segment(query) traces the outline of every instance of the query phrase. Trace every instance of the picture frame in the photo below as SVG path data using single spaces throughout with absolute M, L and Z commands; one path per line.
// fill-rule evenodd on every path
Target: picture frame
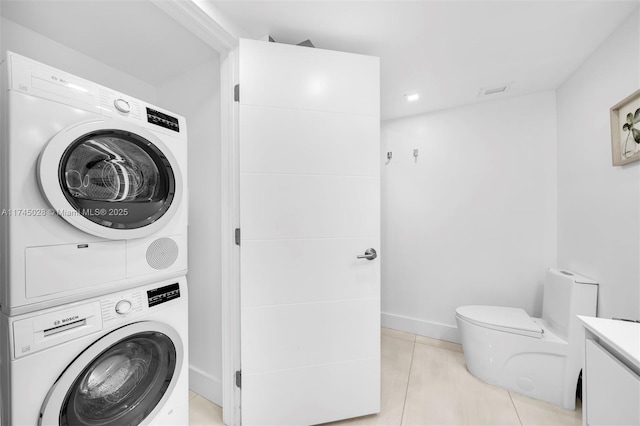
M 640 160 L 640 89 L 610 108 L 612 149 L 612 162 L 613 166 L 619 166 Z

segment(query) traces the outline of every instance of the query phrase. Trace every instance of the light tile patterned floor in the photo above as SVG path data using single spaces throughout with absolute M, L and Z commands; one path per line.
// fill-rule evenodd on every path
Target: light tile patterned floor
M 222 408 L 219 406 L 190 390 L 189 411 L 190 419 L 189 424 L 191 426 L 218 426 L 223 425 L 222 416 Z
M 382 426 L 461 425 L 513 425 L 534 426 L 551 425 L 556 426 L 581 425 L 581 407 L 574 411 L 568 411 L 554 405 L 501 389 L 484 383 L 467 372 L 460 345 L 391 329 L 382 329 L 382 377 L 381 414 L 326 424 L 333 426 L 341 425 Z M 201 396 L 190 392 L 190 425 L 222 425 L 222 409 Z

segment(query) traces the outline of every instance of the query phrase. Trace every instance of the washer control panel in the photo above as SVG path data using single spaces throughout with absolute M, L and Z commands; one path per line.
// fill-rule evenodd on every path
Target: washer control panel
M 148 303 L 149 307 L 155 306 L 169 301 L 180 297 L 180 288 L 178 283 L 174 283 L 168 285 L 147 291 Z
M 71 306 L 60 309 L 58 308 L 22 315 L 14 319 L 9 319 L 13 333 L 13 351 L 11 356 L 16 359 L 71 340 L 97 332 L 103 328 L 103 322 L 101 316 L 100 305 L 98 301 Z
M 163 127 L 176 132 L 180 132 L 179 123 L 178 118 L 172 116 L 148 107 L 146 107 L 147 117 L 147 121 L 152 124 Z
M 144 286 L 62 306 L 5 318 L 9 332 L 9 343 L 12 347 L 10 355 L 12 359 L 21 358 L 59 344 L 125 324 L 135 322 L 154 312 L 182 303 L 186 303 L 187 290 L 185 277 L 174 280 L 165 280 Z
M 134 290 L 127 293 L 122 293 L 117 296 L 101 300 L 101 306 L 102 320 L 106 326 L 111 326 L 120 322 L 129 321 L 148 310 L 157 306 L 175 299 L 180 298 L 180 284 L 176 282 L 159 287 L 155 287 Z
M 117 110 L 123 113 L 128 113 L 131 111 L 131 107 L 128 101 L 125 100 L 121 98 L 119 98 L 114 101 L 114 105 Z
M 125 315 L 130 312 L 133 307 L 133 304 L 128 300 L 121 300 L 116 303 L 115 308 L 116 313 L 120 314 L 121 315 Z
M 130 118 L 134 120 L 142 120 L 143 118 L 141 103 L 135 99 L 126 96 L 117 92 L 102 88 L 99 89 L 99 101 L 102 112 L 112 117 L 125 118 Z
M 121 294 L 116 297 L 101 300 L 101 307 L 103 322 L 108 326 L 115 322 L 124 320 L 134 314 L 143 312 L 146 306 L 143 298 L 142 291 L 139 290 Z

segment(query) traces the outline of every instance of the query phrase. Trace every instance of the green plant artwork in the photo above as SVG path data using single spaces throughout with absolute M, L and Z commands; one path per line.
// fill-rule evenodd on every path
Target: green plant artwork
M 637 145 L 640 145 L 640 129 L 635 128 L 634 125 L 640 122 L 640 107 L 633 113 L 629 112 L 626 117 L 626 123 L 622 127 L 623 131 L 628 132 L 627 137 L 624 144 L 623 155 L 626 159 L 636 153 L 637 146 L 631 145 L 633 149 L 629 149 L 628 143 L 632 137 Z

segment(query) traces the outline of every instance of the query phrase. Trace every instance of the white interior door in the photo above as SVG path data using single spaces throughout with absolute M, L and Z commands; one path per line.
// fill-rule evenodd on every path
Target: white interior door
M 370 260 L 356 258 L 372 247 L 380 254 L 379 107 L 379 58 L 252 40 L 240 40 L 240 104 L 239 119 L 240 161 L 241 285 L 240 295 L 242 388 L 241 393 L 242 424 L 247 425 L 309 425 L 380 412 L 380 257 Z

